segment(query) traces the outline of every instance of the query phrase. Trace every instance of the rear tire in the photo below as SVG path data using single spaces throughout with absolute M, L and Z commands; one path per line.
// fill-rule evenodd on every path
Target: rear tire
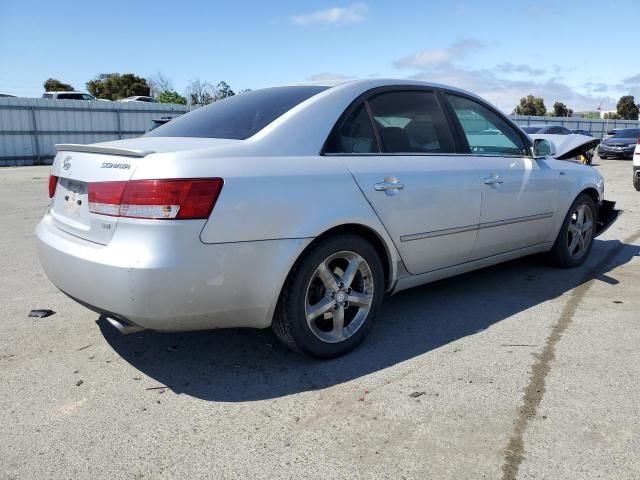
M 565 268 L 573 268 L 582 265 L 590 253 L 593 243 L 595 232 L 598 210 L 596 204 L 590 196 L 586 194 L 580 194 L 573 203 L 568 212 L 552 249 L 549 253 L 550 258 L 555 265 Z
M 274 315 L 272 327 L 277 337 L 291 349 L 313 357 L 328 359 L 344 355 L 358 346 L 366 337 L 372 328 L 375 316 L 381 305 L 385 287 L 382 263 L 374 247 L 360 236 L 348 234 L 340 234 L 320 241 L 300 258 L 293 267 L 282 290 Z
M 639 191 L 640 191 L 640 175 L 634 174 L 633 180 L 633 184 L 636 190 Z

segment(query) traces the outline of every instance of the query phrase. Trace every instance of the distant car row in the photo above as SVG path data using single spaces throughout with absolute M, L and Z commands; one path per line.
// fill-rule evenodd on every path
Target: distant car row
M 588 136 L 593 136 L 590 132 L 581 129 L 577 129 L 571 130 L 567 128 L 562 126 L 550 125 L 538 125 L 536 126 L 525 126 L 520 128 L 528 134 L 538 134 L 557 135 L 561 135 L 578 134 Z
M 109 101 L 104 99 L 99 99 L 92 95 L 82 92 L 75 92 L 62 91 L 58 92 L 46 92 L 41 96 L 44 98 L 63 100 L 81 100 L 90 101 L 94 100 Z M 116 100 L 120 102 L 138 102 L 157 103 L 157 100 L 149 96 L 133 96 L 122 99 Z
M 103 101 L 110 101 L 105 99 L 99 99 L 94 96 L 84 92 L 68 91 L 59 91 L 57 92 L 45 92 L 41 98 L 45 98 L 63 100 L 73 100 L 96 101 L 96 100 Z M 135 102 L 158 103 L 155 98 L 148 96 L 132 96 L 127 98 L 116 100 L 119 102 Z M 16 98 L 15 95 L 0 92 L 0 98 Z
M 617 128 L 607 131 L 597 150 L 599 156 L 604 159 L 612 157 L 616 158 L 620 157 L 630 159 L 634 156 L 634 152 L 640 135 L 640 128 Z M 566 127 L 554 125 L 534 125 L 521 127 L 528 135 L 563 135 L 578 134 L 588 136 L 592 136 L 590 132 L 580 129 L 570 130 Z

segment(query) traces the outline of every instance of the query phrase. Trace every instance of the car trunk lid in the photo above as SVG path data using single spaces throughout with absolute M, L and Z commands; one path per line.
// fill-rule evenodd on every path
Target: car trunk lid
M 117 227 L 118 217 L 91 213 L 89 202 L 89 184 L 95 182 L 128 181 L 141 159 L 155 152 L 151 150 L 94 145 L 56 144 L 58 152 L 53 163 L 52 174 L 58 178 L 54 195 L 50 202 L 50 212 L 56 226 L 65 232 L 86 240 L 105 245 L 109 243 Z

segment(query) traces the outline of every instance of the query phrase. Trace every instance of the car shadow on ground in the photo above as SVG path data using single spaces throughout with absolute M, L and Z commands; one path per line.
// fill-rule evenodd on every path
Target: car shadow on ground
M 478 333 L 511 316 L 559 296 L 587 281 L 597 278 L 608 283 L 618 283 L 607 272 L 640 254 L 640 245 L 622 245 L 618 240 L 595 242 L 591 258 L 582 268 L 566 270 L 546 266 L 539 257 L 529 257 L 405 291 L 386 299 L 371 335 L 360 348 L 341 358 L 329 361 L 316 361 L 291 352 L 281 345 L 269 330 L 236 329 L 180 333 L 161 333 L 149 331 L 123 336 L 102 319 L 97 322 L 106 340 L 121 357 L 143 373 L 175 392 L 210 401 L 238 402 L 273 398 L 332 386 L 378 371 L 444 346 L 460 338 Z M 618 253 L 611 258 L 613 249 Z

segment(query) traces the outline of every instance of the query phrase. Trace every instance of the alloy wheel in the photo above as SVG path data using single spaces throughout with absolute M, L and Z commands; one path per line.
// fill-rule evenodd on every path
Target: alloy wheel
M 328 343 L 336 343 L 344 341 L 354 335 L 364 323 L 371 309 L 373 303 L 374 281 L 371 269 L 363 257 L 352 251 L 340 251 L 325 258 L 315 270 L 307 287 L 305 298 L 305 314 L 307 323 L 312 333 L 321 340 Z
M 585 255 L 589 247 L 593 234 L 593 215 L 591 210 L 586 204 L 581 204 L 576 209 L 572 215 L 567 230 L 567 246 L 569 255 L 574 259 L 578 259 Z

